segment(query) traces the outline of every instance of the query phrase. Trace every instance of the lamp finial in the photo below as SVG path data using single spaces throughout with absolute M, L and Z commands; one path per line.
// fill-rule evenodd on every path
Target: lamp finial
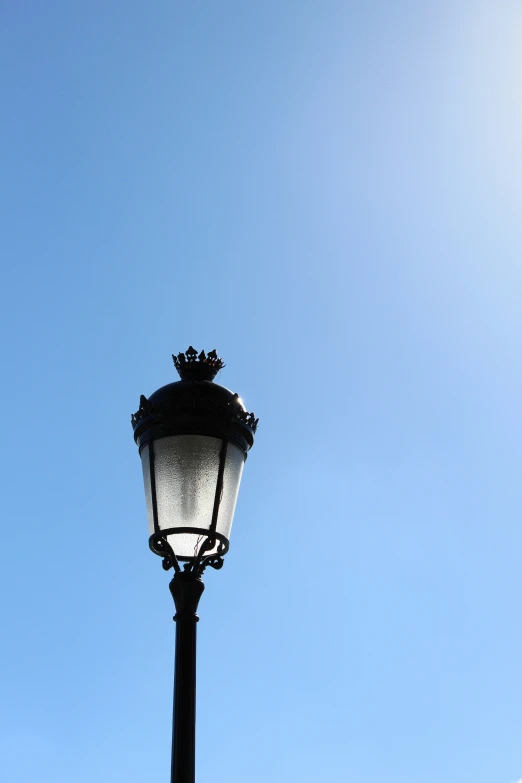
M 191 345 L 184 353 L 180 353 L 176 356 L 172 355 L 174 364 L 182 380 L 201 381 L 212 381 L 215 377 L 218 371 L 225 366 L 224 362 L 218 355 L 215 349 L 206 354 L 204 350 L 199 354 Z

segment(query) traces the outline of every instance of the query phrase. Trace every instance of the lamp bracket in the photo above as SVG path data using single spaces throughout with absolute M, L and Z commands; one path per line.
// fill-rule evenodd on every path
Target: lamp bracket
M 200 577 L 208 566 L 218 570 L 224 566 L 224 555 L 228 550 L 228 540 L 218 534 L 205 531 L 206 539 L 202 544 L 197 554 L 183 564 L 183 573 L 190 573 Z M 164 531 L 152 535 L 149 539 L 149 546 L 152 552 L 162 558 L 162 566 L 164 570 L 174 569 L 177 574 L 182 573 L 179 561 L 172 547 L 168 541 L 166 533 L 183 532 L 198 532 L 198 529 L 179 528 L 174 530 Z M 215 548 L 216 538 L 220 539 L 218 545 L 218 551 L 205 556 L 204 551 Z

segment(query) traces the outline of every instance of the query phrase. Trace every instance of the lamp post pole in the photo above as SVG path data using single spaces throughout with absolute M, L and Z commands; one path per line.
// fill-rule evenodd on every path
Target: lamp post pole
M 176 639 L 175 662 L 173 726 L 172 746 L 171 783 L 195 783 L 195 729 L 196 707 L 196 642 L 198 617 L 197 613 L 198 603 L 205 587 L 199 576 L 190 571 L 177 572 L 169 586 L 175 605 Z

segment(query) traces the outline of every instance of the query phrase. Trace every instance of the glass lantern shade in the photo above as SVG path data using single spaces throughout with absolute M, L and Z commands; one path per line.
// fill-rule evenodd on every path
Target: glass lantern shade
M 141 456 L 150 535 L 162 533 L 178 559 L 188 560 L 198 556 L 204 547 L 204 555 L 217 554 L 227 549 L 245 458 L 244 451 L 226 440 L 205 435 L 179 434 L 153 439 L 142 449 Z M 209 536 L 212 546 L 206 546 Z

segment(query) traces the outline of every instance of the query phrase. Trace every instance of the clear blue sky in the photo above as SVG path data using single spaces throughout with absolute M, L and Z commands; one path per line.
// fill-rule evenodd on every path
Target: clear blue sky
M 521 485 L 522 113 L 522 9 L 516 0 L 281 1 L 53 0 L 37 3 L 4 1 L 0 8 L 2 317 L 4 531 L 0 565 L 1 623 L 0 779 L 6 783 L 159 783 L 169 776 L 174 627 L 167 576 L 148 548 L 141 470 L 129 420 L 140 396 L 176 378 L 169 354 L 188 347 L 218 349 L 228 365 L 220 377 L 261 419 L 257 440 L 246 467 L 225 569 L 207 574 L 199 627 L 198 783 L 512 783 L 522 777 Z

